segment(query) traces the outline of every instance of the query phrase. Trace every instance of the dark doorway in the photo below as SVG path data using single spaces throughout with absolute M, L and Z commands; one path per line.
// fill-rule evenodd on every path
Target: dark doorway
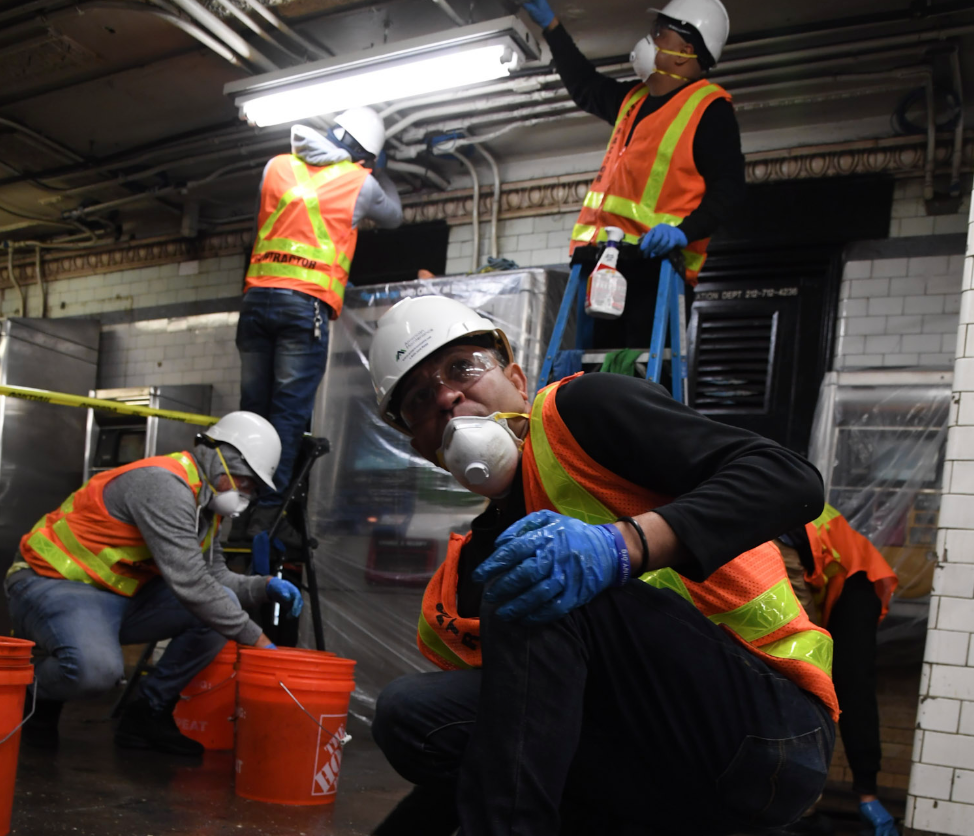
M 420 269 L 426 269 L 437 275 L 445 274 L 449 227 L 445 221 L 411 224 L 391 230 L 366 230 L 360 232 L 349 280 L 354 285 L 384 284 L 415 280 Z

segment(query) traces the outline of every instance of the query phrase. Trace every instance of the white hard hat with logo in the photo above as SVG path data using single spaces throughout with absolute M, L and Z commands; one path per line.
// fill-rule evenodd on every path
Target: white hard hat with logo
M 237 450 L 249 468 L 270 488 L 274 488 L 273 476 L 281 456 L 281 443 L 278 433 L 268 420 L 255 413 L 244 411 L 235 411 L 226 415 L 202 433 L 203 437 L 213 442 L 229 444 Z
M 651 7 L 648 11 L 657 13 L 692 26 L 698 31 L 714 63 L 718 62 L 729 35 L 729 16 L 721 0 L 672 0 L 662 8 Z
M 444 296 L 430 295 L 403 299 L 395 305 L 379 319 L 369 353 L 370 369 L 380 414 L 387 423 L 408 434 L 409 430 L 398 415 L 389 408 L 396 386 L 407 373 L 435 351 L 460 338 L 484 335 L 492 337 L 497 349 L 503 353 L 508 363 L 514 359 L 507 336 L 490 321 L 459 301 Z
M 376 111 L 368 107 L 353 107 L 338 115 L 335 119 L 335 123 L 343 128 L 367 151 L 374 156 L 378 156 L 382 150 L 385 142 L 385 130 L 383 121 Z

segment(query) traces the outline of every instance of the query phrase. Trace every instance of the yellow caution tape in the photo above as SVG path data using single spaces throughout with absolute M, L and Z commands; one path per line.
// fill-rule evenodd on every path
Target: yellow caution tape
M 43 402 L 59 405 L 98 409 L 122 415 L 151 416 L 202 426 L 214 425 L 220 419 L 213 416 L 127 404 L 122 402 L 25 387 L 0 385 L 0 396 L 8 396 L 35 402 Z

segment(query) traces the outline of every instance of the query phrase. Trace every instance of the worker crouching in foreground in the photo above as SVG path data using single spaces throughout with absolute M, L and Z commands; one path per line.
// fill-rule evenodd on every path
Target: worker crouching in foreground
M 303 602 L 297 587 L 281 579 L 233 574 L 227 567 L 217 538 L 221 517 L 239 515 L 254 497 L 259 481 L 270 486 L 280 455 L 280 441 L 273 427 L 263 417 L 234 411 L 199 436 L 194 451 L 152 457 L 96 475 L 40 521 L 20 541 L 21 558 L 8 572 L 5 587 L 16 635 L 33 640 L 48 656 L 36 664 L 37 711 L 24 728 L 25 742 L 47 749 L 58 745 L 58 718 L 65 701 L 97 696 L 112 688 L 124 674 L 121 645 L 171 639 L 153 672 L 141 679 L 139 697 L 126 706 L 115 735 L 117 745 L 188 755 L 202 755 L 203 745 L 180 734 L 171 713 L 185 685 L 214 659 L 228 638 L 249 646 L 274 647 L 243 609 L 271 600 L 288 606 L 290 615 L 298 615 Z
M 340 315 L 361 221 L 369 218 L 381 228 L 397 228 L 402 222 L 402 211 L 397 189 L 385 170 L 383 119 L 370 108 L 358 107 L 340 114 L 326 136 L 302 124 L 291 127 L 292 154 L 274 156 L 265 168 L 261 183 L 257 233 L 246 275 L 246 287 L 235 341 L 241 358 L 241 408 L 266 417 L 277 430 L 282 444 L 281 460 L 271 489 L 262 492 L 246 532 L 252 537 L 269 528 L 278 513 L 291 477 L 303 434 L 307 430 L 313 411 L 315 395 L 326 368 L 329 321 Z M 285 517 L 275 535 L 289 547 L 302 547 L 302 537 Z
M 419 648 L 445 671 L 406 676 L 388 685 L 378 700 L 372 733 L 395 769 L 417 786 L 375 833 L 448 835 L 460 824 L 464 836 L 731 833 L 786 824 L 800 817 L 822 790 L 829 764 L 838 709 L 830 677 L 831 638 L 810 622 L 796 599 L 772 537 L 816 517 L 823 506 L 821 478 L 804 458 L 748 431 L 715 423 L 682 405 L 655 383 L 603 373 L 569 377 L 532 396 L 502 330 L 457 301 L 433 296 L 402 300 L 379 320 L 369 356 L 381 416 L 410 437 L 418 454 L 447 468 L 467 488 L 492 500 L 466 537 L 452 536 L 445 561 L 426 589 L 418 634 Z
M 810 523 L 781 536 L 781 541 L 792 548 L 783 552 L 796 591 L 814 622 L 829 630 L 834 639 L 834 685 L 843 710 L 839 722 L 839 729 L 853 779 L 853 790 L 859 797 L 861 819 L 871 826 L 874 836 L 899 836 L 894 820 L 878 798 L 877 776 L 881 762 L 880 723 L 877 700 L 876 666 L 877 626 L 887 613 L 892 595 L 899 583 L 895 572 L 868 539 L 853 528 L 840 512 L 827 504 L 822 515 Z M 782 832 L 780 836 L 819 836 L 833 832 L 828 819 L 812 813 Z
M 622 248 L 618 267 L 628 281 L 625 309 L 620 319 L 594 321 L 593 342 L 594 348 L 648 347 L 656 303 L 661 260 L 679 253 L 686 268 L 688 310 L 711 235 L 741 207 L 746 199 L 745 166 L 738 126 L 728 91 L 703 77 L 719 60 L 729 33 L 729 16 L 720 0 L 670 0 L 656 16 L 647 35 L 639 40 L 630 55 L 637 81 L 621 81 L 604 75 L 582 54 L 546 0 L 528 0 L 523 7 L 542 28 L 556 68 L 577 107 L 614 126 L 599 172 L 590 186 L 571 236 L 573 263 L 581 264 L 584 276 L 594 268 L 607 227 L 623 228 L 626 242 L 640 245 Z

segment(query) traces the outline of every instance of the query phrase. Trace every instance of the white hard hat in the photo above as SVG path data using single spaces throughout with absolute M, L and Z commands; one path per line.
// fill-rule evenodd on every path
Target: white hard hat
M 715 64 L 718 62 L 729 35 L 730 26 L 728 13 L 721 0 L 671 0 L 662 9 L 653 7 L 648 10 L 693 26 L 699 33 Z
M 281 442 L 277 432 L 268 420 L 257 414 L 245 411 L 236 411 L 227 414 L 202 434 L 206 438 L 214 442 L 229 444 L 235 448 L 251 470 L 270 488 L 274 488 L 273 476 L 281 457 Z
M 384 420 L 405 433 L 410 433 L 398 415 L 388 409 L 396 386 L 405 375 L 432 353 L 449 343 L 463 337 L 485 335 L 492 337 L 498 350 L 505 354 L 508 363 L 514 359 L 506 335 L 490 321 L 459 301 L 444 296 L 431 295 L 402 299 L 379 319 L 369 353 L 370 370 L 380 413 Z
M 376 111 L 368 107 L 353 107 L 338 115 L 335 119 L 335 123 L 343 128 L 367 151 L 374 156 L 378 156 L 382 150 L 385 142 L 385 130 L 383 121 Z

